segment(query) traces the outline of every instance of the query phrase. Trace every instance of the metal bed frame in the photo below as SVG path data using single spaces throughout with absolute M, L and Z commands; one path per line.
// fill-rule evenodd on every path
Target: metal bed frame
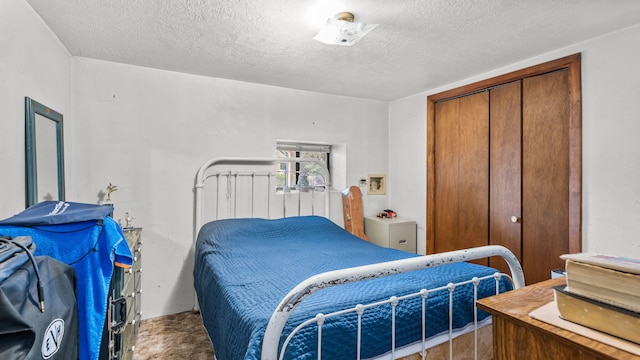
M 231 178 L 238 179 L 238 176 L 251 176 L 251 192 L 253 201 L 253 193 L 255 189 L 255 180 L 256 176 L 265 176 L 269 178 L 269 186 L 271 186 L 271 177 L 278 171 L 244 172 L 237 170 L 231 170 L 221 171 L 212 174 L 209 169 L 221 165 L 260 166 L 275 165 L 279 163 L 291 162 L 312 163 L 319 165 L 321 169 L 319 175 L 325 179 L 325 217 L 329 217 L 330 203 L 329 189 L 330 185 L 329 172 L 325 165 L 320 161 L 316 159 L 300 158 L 247 158 L 221 157 L 208 160 L 197 171 L 194 189 L 195 203 L 194 225 L 195 227 L 194 241 L 197 236 L 197 232 L 203 224 L 202 214 L 203 214 L 204 193 L 205 181 L 209 178 L 215 176 L 215 177 L 226 176 L 227 184 L 230 184 Z M 302 197 L 298 196 L 298 215 L 300 214 L 301 198 Z M 283 195 L 283 207 L 287 207 L 284 201 L 285 197 Z M 251 208 L 252 215 L 254 203 L 252 201 Z M 219 194 L 219 189 L 216 189 L 216 194 Z
M 475 248 L 429 255 L 328 272 L 316 275 L 300 283 L 285 296 L 274 311 L 269 322 L 263 339 L 262 360 L 283 359 L 288 339 L 278 353 L 278 349 L 282 331 L 292 311 L 306 298 L 313 293 L 324 288 L 369 279 L 413 271 L 444 265 L 496 256 L 502 257 L 508 264 L 512 276 L 496 273 L 493 277 L 497 283 L 501 276 L 507 276 L 516 289 L 524 286 L 524 278 L 521 266 L 514 254 L 502 246 L 491 245 Z M 283 162 L 311 162 L 321 166 L 320 175 L 324 177 L 326 182 L 324 206 L 324 216 L 330 218 L 330 186 L 327 168 L 319 161 L 315 159 L 285 158 L 243 158 L 225 157 L 208 160 L 197 171 L 194 191 L 195 202 L 194 211 L 194 244 L 202 224 L 205 181 L 212 177 L 216 177 L 216 202 L 219 198 L 221 177 L 225 179 L 227 200 L 233 203 L 233 214 L 226 217 L 237 217 L 236 197 L 239 192 L 237 178 L 243 176 L 250 176 L 250 217 L 254 216 L 256 177 L 267 176 L 267 218 L 271 218 L 271 206 L 268 193 L 275 187 L 270 178 L 277 172 L 273 171 L 249 172 L 235 169 L 214 172 L 210 169 L 222 166 L 268 166 Z M 421 289 L 415 293 L 406 295 L 401 298 L 395 296 L 385 301 L 372 304 L 363 304 L 331 314 L 320 314 L 300 325 L 295 331 L 306 325 L 318 324 L 318 359 L 321 359 L 321 338 L 322 324 L 327 317 L 337 316 L 354 311 L 360 315 L 366 308 L 391 303 L 393 308 L 398 301 L 412 297 L 421 296 L 423 300 L 423 337 L 420 350 L 423 360 L 426 356 L 424 332 L 424 299 L 433 291 L 450 291 L 451 295 L 456 287 L 468 283 L 473 283 L 476 290 L 479 281 L 487 279 L 476 278 L 460 283 L 452 284 L 436 289 Z M 452 315 L 450 309 L 449 320 L 449 356 L 453 359 L 451 319 Z M 298 191 L 297 202 L 297 209 L 291 216 L 301 215 L 302 194 Z M 475 356 L 477 359 L 477 341 L 478 323 L 476 318 L 474 325 Z M 283 193 L 282 208 L 283 217 L 287 216 L 287 202 Z M 391 360 L 396 358 L 395 342 L 392 341 Z M 194 311 L 199 311 L 197 297 L 195 297 Z M 394 337 L 395 321 L 392 319 L 392 340 Z M 235 193 L 234 198 L 229 200 L 231 189 Z M 216 207 L 216 219 L 220 218 Z M 360 352 L 358 339 L 358 360 Z M 358 337 L 362 330 L 358 327 Z M 312 206 L 312 215 L 316 211 Z

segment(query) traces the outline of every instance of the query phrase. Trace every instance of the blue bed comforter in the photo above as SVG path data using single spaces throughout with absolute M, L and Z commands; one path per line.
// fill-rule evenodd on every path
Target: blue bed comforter
M 416 255 L 392 249 L 382 248 L 353 236 L 326 218 L 307 216 L 273 220 L 259 219 L 232 219 L 215 221 L 204 225 L 198 236 L 195 257 L 194 281 L 203 320 L 213 344 L 217 360 L 242 359 L 260 359 L 262 340 L 269 318 L 281 299 L 298 283 L 315 274 L 338 269 L 406 258 Z M 283 332 L 283 338 L 299 323 L 321 312 L 325 314 L 339 309 L 336 304 L 354 305 L 385 299 L 391 296 L 414 292 L 424 288 L 428 289 L 471 278 L 494 274 L 495 269 L 468 263 L 460 263 L 338 286 L 316 292 L 303 302 L 292 314 Z M 356 327 L 355 314 L 328 321 L 323 327 L 323 359 L 355 359 Z M 363 329 L 367 329 L 367 335 L 363 335 L 362 358 L 368 358 L 389 352 L 391 347 L 391 313 L 388 306 L 381 309 L 366 310 L 363 317 Z M 399 303 L 397 311 L 396 347 L 420 341 L 420 307 L 410 307 L 421 300 L 417 299 Z M 448 330 L 448 291 L 428 296 L 427 331 L 428 338 Z M 294 337 L 286 353 L 285 359 L 316 359 L 316 326 L 312 325 Z M 463 286 L 454 291 L 454 329 L 463 327 L 473 320 L 473 308 L 467 299 L 472 296 L 472 286 Z M 495 294 L 495 282 L 489 279 L 481 284 L 480 297 Z M 481 312 L 480 319 L 489 315 Z M 502 283 L 502 292 L 508 286 Z

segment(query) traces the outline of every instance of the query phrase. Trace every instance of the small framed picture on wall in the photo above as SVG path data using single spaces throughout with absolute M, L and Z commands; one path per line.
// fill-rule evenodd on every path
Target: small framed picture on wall
M 386 176 L 383 174 L 368 174 L 368 189 L 367 194 L 374 195 L 382 195 L 386 194 Z

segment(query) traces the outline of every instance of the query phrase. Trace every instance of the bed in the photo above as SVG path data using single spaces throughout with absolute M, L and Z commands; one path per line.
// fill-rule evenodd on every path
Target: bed
M 302 194 L 302 189 L 283 189 L 278 193 L 270 180 L 272 172 L 266 171 L 266 190 L 256 190 L 256 176 L 283 159 L 211 159 L 198 170 L 195 189 L 196 229 L 194 280 L 198 310 L 212 342 L 217 359 L 393 359 L 418 353 L 424 359 L 428 353 L 425 349 L 444 342 L 453 358 L 453 339 L 460 334 L 471 333 L 476 349 L 479 329 L 491 322 L 489 315 L 475 308 L 474 300 L 523 285 L 522 273 L 515 257 L 504 248 L 492 246 L 437 255 L 423 256 L 377 246 L 349 233 L 329 218 L 331 193 L 325 188 L 317 194 Z M 498 274 L 495 269 L 467 262 L 474 259 L 497 255 L 504 257 L 514 273 L 512 277 Z M 209 207 L 215 214 L 212 221 L 203 221 L 203 190 L 207 179 L 213 179 L 215 205 Z M 235 167 L 239 165 L 260 165 L 262 172 L 244 172 Z M 239 211 L 238 196 L 252 199 L 240 201 L 252 209 Z M 230 164 L 235 170 L 211 171 L 216 166 Z M 249 177 L 245 191 L 239 185 L 241 176 Z M 252 200 L 259 193 L 267 194 L 267 201 Z M 295 198 L 293 212 L 286 210 L 291 197 Z M 271 211 L 274 205 L 282 210 L 274 216 Z M 323 204 L 320 216 L 314 204 Z M 301 205 L 302 200 L 309 200 L 313 205 Z M 260 207 L 267 212 L 257 213 L 255 207 Z M 225 205 L 217 204 L 222 198 Z

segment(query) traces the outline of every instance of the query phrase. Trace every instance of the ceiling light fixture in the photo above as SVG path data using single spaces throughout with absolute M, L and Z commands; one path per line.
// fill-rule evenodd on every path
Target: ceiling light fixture
M 312 39 L 314 39 L 327 44 L 336 45 L 350 46 L 356 43 L 372 30 L 378 26 L 378 24 L 355 23 L 353 14 L 349 12 L 342 12 L 335 15 L 334 17 L 327 19 L 326 23 L 319 33 Z

